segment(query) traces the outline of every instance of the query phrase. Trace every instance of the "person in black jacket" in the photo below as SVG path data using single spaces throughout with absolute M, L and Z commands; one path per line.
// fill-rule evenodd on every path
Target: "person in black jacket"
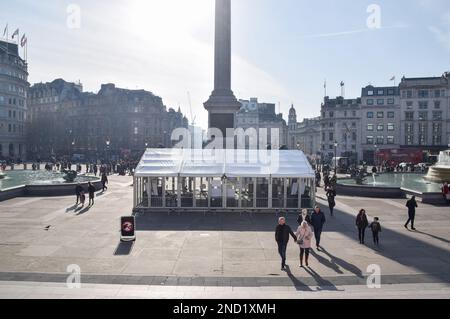
M 286 225 L 286 221 L 284 217 L 280 217 L 278 226 L 276 228 L 275 235 L 275 239 L 278 245 L 278 251 L 282 260 L 281 269 L 282 271 L 286 270 L 286 253 L 287 247 L 289 240 L 289 236 L 293 236 L 292 237 L 296 242 L 297 240 L 296 236 L 290 227 L 290 226 Z
M 416 230 L 414 227 L 415 216 L 416 212 L 416 208 L 418 207 L 415 196 L 414 196 L 406 203 L 406 207 L 408 207 L 408 216 L 409 218 L 405 225 L 405 228 L 408 229 L 408 225 L 411 221 L 411 228 L 412 230 Z
M 96 190 L 94 186 L 93 186 L 91 182 L 89 182 L 88 185 L 89 201 L 89 206 L 93 206 L 94 205 L 95 191 Z
M 356 226 L 358 229 L 358 235 L 360 244 L 364 244 L 365 242 L 365 231 L 369 224 L 366 213 L 367 212 L 363 209 L 362 208 L 356 218 Z
M 321 235 L 323 228 L 324 223 L 325 225 L 326 219 L 324 214 L 321 210 L 319 206 L 316 206 L 311 216 L 311 224 L 314 230 L 314 232 L 316 243 L 316 247 L 320 252 L 320 245 Z
M 76 205 L 77 207 L 80 200 L 81 192 L 83 191 L 83 187 L 79 184 L 77 184 L 75 189 L 76 199 Z
M 330 214 L 332 217 L 334 212 L 334 208 L 336 205 L 335 199 L 336 195 L 336 192 L 333 187 L 328 187 L 327 190 L 326 194 L 329 206 Z

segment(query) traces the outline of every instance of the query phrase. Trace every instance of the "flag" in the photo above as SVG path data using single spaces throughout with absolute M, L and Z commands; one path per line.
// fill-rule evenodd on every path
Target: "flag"
M 341 81 L 340 86 L 342 87 L 346 86 L 345 85 L 344 81 Z
M 7 35 L 8 29 L 8 24 L 7 24 L 4 29 L 3 36 L 5 37 Z
M 391 81 L 395 81 L 396 80 L 396 76 L 394 76 L 389 80 Z
M 16 35 L 19 36 L 19 29 L 15 29 L 17 30 L 12 34 L 12 39 L 14 39 Z
M 25 34 L 24 34 L 21 39 L 21 47 L 24 47 L 27 43 L 27 38 Z

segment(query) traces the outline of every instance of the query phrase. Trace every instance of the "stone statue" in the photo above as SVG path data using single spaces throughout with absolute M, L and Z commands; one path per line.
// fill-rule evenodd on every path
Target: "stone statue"
M 66 182 L 71 183 L 75 180 L 77 176 L 77 172 L 72 170 L 64 170 L 63 172 L 65 175 L 63 177 Z

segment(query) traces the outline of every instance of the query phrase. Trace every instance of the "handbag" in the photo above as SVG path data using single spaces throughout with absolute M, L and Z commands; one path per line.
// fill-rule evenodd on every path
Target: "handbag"
M 301 239 L 300 237 L 297 241 L 298 246 L 299 245 L 303 245 L 304 243 L 303 237 L 304 238 L 306 234 L 306 230 L 305 233 L 302 237 Z

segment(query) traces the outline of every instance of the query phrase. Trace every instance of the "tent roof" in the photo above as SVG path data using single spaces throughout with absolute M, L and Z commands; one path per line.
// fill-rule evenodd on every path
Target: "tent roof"
M 289 150 L 233 150 L 171 149 L 147 149 L 136 169 L 135 176 L 140 177 L 173 177 L 177 176 L 188 177 L 220 177 L 224 176 L 231 177 L 283 177 L 306 178 L 314 178 L 315 174 L 305 155 L 301 151 Z

